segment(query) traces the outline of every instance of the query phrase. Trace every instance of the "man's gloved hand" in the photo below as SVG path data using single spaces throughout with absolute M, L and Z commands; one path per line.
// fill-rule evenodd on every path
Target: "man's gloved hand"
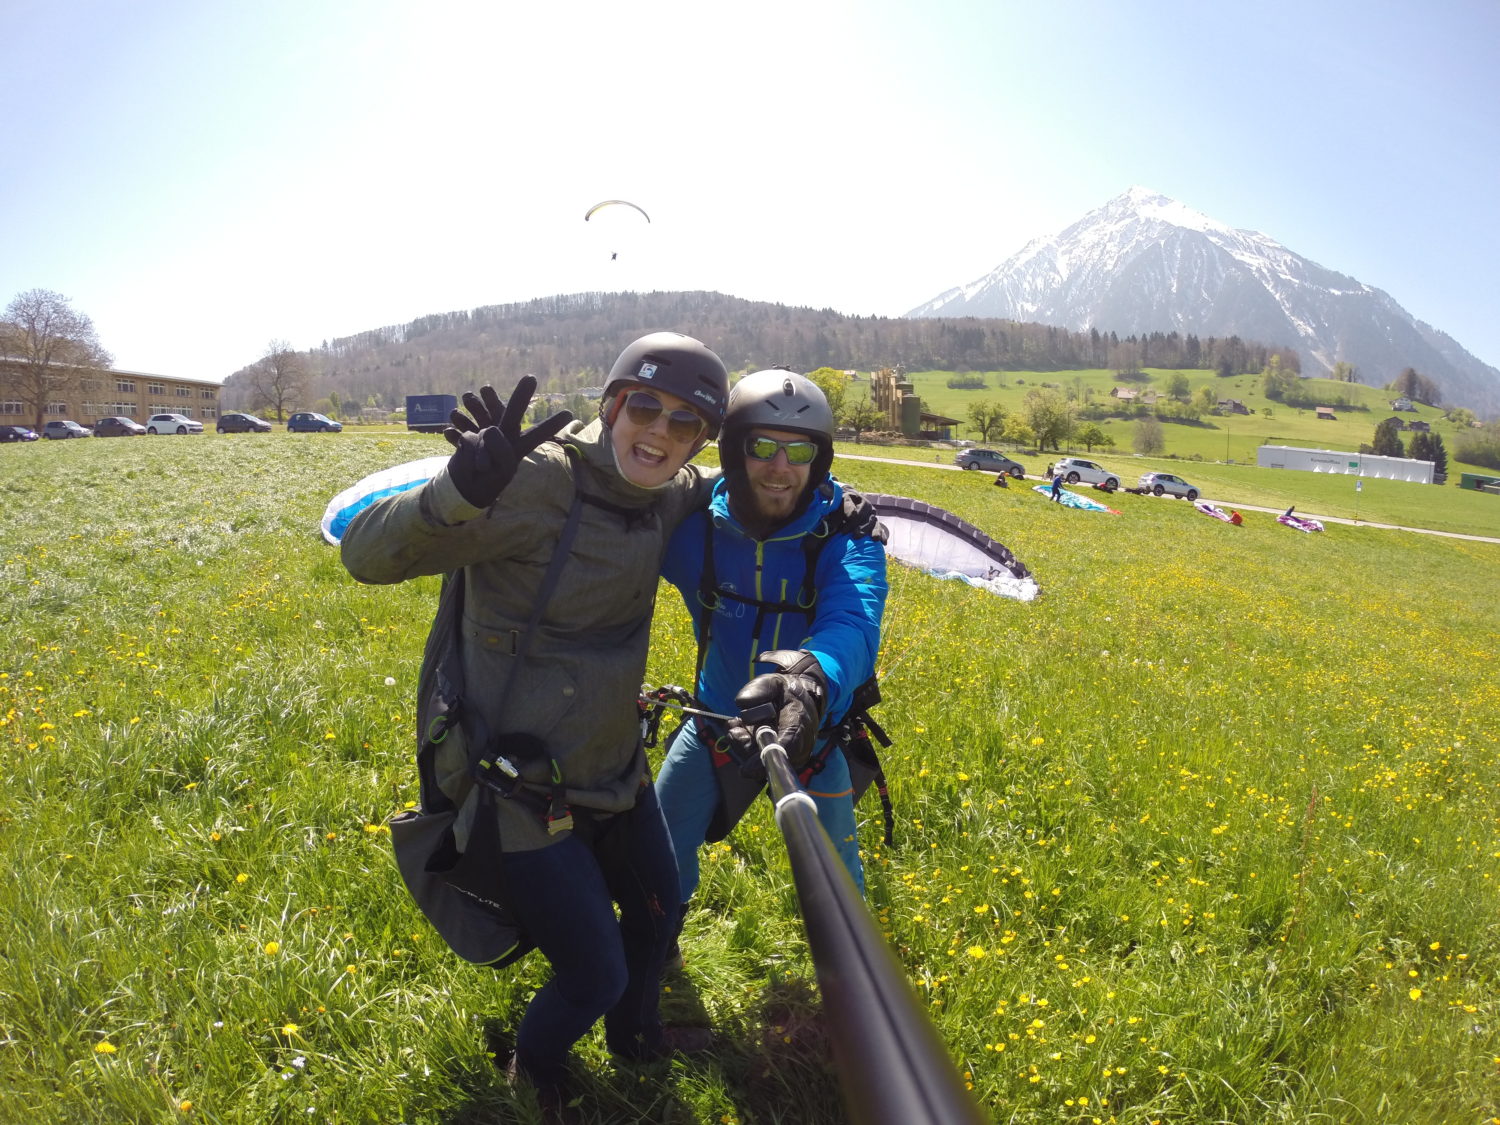
M 889 532 L 885 525 L 880 522 L 876 508 L 861 493 L 846 488 L 843 495 L 842 511 L 844 516 L 843 533 L 855 538 L 868 537 L 882 544 L 888 544 Z
M 535 390 L 536 378 L 526 374 L 519 381 L 508 402 L 502 405 L 493 387 L 486 385 L 480 388 L 479 395 L 466 391 L 461 398 L 470 415 L 454 409 L 450 415 L 451 425 L 444 430 L 444 437 L 456 448 L 448 463 L 449 475 L 462 497 L 476 508 L 488 508 L 514 476 L 519 461 L 573 420 L 570 412 L 561 411 L 522 433 L 520 426 Z
M 736 696 L 736 706 L 747 726 L 772 725 L 777 729 L 777 740 L 783 747 L 794 770 L 800 770 L 807 762 L 812 752 L 828 697 L 827 680 L 816 658 L 806 651 L 778 650 L 760 653 L 758 660 L 776 665 L 784 671 L 761 675 L 747 683 Z

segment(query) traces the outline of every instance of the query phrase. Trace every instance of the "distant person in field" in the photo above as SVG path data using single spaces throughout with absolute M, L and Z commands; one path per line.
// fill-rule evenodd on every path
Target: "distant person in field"
M 584 424 L 560 413 L 523 432 L 519 427 L 536 382 L 525 375 L 506 405 L 489 386 L 465 396 L 445 435 L 455 449 L 444 469 L 420 487 L 380 500 L 353 520 L 342 539 L 342 561 L 363 582 L 390 583 L 445 573 L 466 585 L 460 644 L 465 692 L 457 721 L 436 745 L 436 783 L 459 810 L 450 843 L 460 852 L 499 833 L 493 897 L 508 904 L 525 934 L 551 963 L 552 977 L 531 999 L 517 1032 L 509 1072 L 534 1086 L 546 1122 L 577 1120 L 566 1072 L 571 1047 L 603 1016 L 608 1050 L 629 1061 L 663 1057 L 674 1049 L 707 1046 L 664 1030 L 658 1008 L 660 974 L 679 925 L 680 888 L 674 855 L 641 742 L 637 707 L 663 550 L 681 519 L 708 502 L 711 478 L 687 464 L 720 429 L 728 393 L 727 370 L 716 354 L 691 337 L 661 331 L 638 339 L 620 354 L 608 378 L 598 417 Z M 547 572 L 570 523 L 572 540 L 537 628 L 527 629 Z M 511 781 L 471 773 L 469 739 L 519 771 Z M 431 649 L 424 660 L 424 680 L 436 662 Z
M 784 369 L 770 369 L 748 375 L 731 389 L 719 448 L 723 473 L 707 510 L 688 516 L 671 540 L 662 575 L 678 588 L 693 619 L 698 642 L 697 703 L 705 711 L 732 716 L 763 703 L 775 708 L 774 728 L 855 884 L 863 888 L 850 769 L 835 732 L 854 704 L 856 689 L 873 678 L 887 588 L 884 533 L 868 504 L 832 478 L 834 417 L 824 393 L 810 379 Z M 765 786 L 751 732 L 744 724 L 697 716 L 682 724 L 671 741 L 657 784 L 680 870 L 680 901 L 686 904 L 699 883 L 698 848 L 727 835 Z
M 1063 471 L 1059 468 L 1052 472 L 1050 498 L 1052 501 L 1060 503 L 1060 498 L 1063 490 L 1064 476 Z

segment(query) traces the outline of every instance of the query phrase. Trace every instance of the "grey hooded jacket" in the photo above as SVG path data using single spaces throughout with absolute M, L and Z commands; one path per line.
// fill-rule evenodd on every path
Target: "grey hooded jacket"
M 596 420 L 572 425 L 521 462 L 515 477 L 489 509 L 477 509 L 463 499 L 444 469 L 426 484 L 375 503 L 352 521 L 341 542 L 343 563 L 358 581 L 380 584 L 460 570 L 466 584 L 462 636 L 466 710 L 475 707 L 492 734 L 531 736 L 523 744 L 545 746 L 545 752 L 517 762 L 524 779 L 546 792 L 555 760 L 569 805 L 615 813 L 631 807 L 647 773 L 635 702 L 644 674 L 651 618 L 665 544 L 684 515 L 707 502 L 716 475 L 687 465 L 665 487 L 646 491 L 618 474 L 607 430 Z M 587 503 L 569 556 L 503 706 L 498 697 L 515 663 L 514 646 L 529 617 L 574 496 L 576 487 L 610 507 Z M 477 798 L 467 771 L 468 749 L 459 727 L 441 743 L 436 763 L 438 784 L 461 808 L 454 835 L 461 850 L 466 844 Z M 509 851 L 531 850 L 557 842 L 533 808 L 519 801 L 498 801 L 502 846 Z

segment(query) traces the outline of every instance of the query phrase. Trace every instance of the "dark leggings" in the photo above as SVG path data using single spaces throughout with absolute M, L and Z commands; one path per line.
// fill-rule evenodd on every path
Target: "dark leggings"
M 679 910 L 677 866 L 653 785 L 645 785 L 633 809 L 600 822 L 592 846 L 575 833 L 550 847 L 503 856 L 506 889 L 522 926 L 551 964 L 554 976 L 532 997 L 515 1040 L 519 1069 L 540 1087 L 563 1084 L 570 1047 L 603 1015 L 609 1051 L 628 1058 L 646 1057 L 660 1049 L 659 982 L 667 950 L 676 931 Z

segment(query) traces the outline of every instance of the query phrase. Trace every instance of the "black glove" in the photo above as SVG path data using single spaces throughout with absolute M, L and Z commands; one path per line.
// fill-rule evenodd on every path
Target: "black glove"
M 778 741 L 786 751 L 792 767 L 797 770 L 805 766 L 812 752 L 828 696 L 827 680 L 815 657 L 806 651 L 779 650 L 760 653 L 758 660 L 776 665 L 785 671 L 761 675 L 750 681 L 737 693 L 735 703 L 745 724 L 776 726 Z
M 842 509 L 843 523 L 840 529 L 843 533 L 855 538 L 868 537 L 882 544 L 888 544 L 889 532 L 885 525 L 881 523 L 874 505 L 860 493 L 846 488 L 843 495 Z
M 493 387 L 485 384 L 477 395 L 466 391 L 462 397 L 469 416 L 456 409 L 450 415 L 451 425 L 444 430 L 444 437 L 456 448 L 447 465 L 450 477 L 463 498 L 476 508 L 488 508 L 514 476 L 519 461 L 573 420 L 570 412 L 561 411 L 522 433 L 520 426 L 536 387 L 536 377 L 526 374 L 519 381 L 508 402 L 502 405 Z

